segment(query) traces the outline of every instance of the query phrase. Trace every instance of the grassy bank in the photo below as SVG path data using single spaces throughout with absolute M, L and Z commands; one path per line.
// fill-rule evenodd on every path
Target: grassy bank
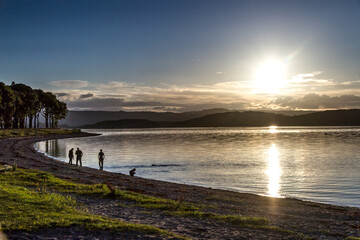
M 0 138 L 22 137 L 35 136 L 58 135 L 56 134 L 70 134 L 79 133 L 82 131 L 79 129 L 44 129 L 40 128 L 38 129 L 1 129 L 0 132 Z
M 261 218 L 231 215 L 222 215 L 206 213 L 201 210 L 205 207 L 203 206 L 190 203 L 180 200 L 175 200 L 164 198 L 156 197 L 135 192 L 118 189 L 108 184 L 80 184 L 58 178 L 49 173 L 40 171 L 18 169 L 15 171 L 0 175 L 0 181 L 12 186 L 34 189 L 36 192 L 46 194 L 49 192 L 54 192 L 62 194 L 74 194 L 99 198 L 108 198 L 128 201 L 137 206 L 150 209 L 157 209 L 165 211 L 170 214 L 180 216 L 187 216 L 203 218 L 210 218 L 225 221 L 239 225 L 266 226 L 268 223 L 267 219 Z
M 80 226 L 89 229 L 96 229 L 125 232 L 128 231 L 135 231 L 153 234 L 164 235 L 168 237 L 179 237 L 171 233 L 149 225 L 133 224 L 91 214 L 77 210 L 77 203 L 74 197 L 76 195 L 87 196 L 95 198 L 107 198 L 119 200 L 119 207 L 124 201 L 131 206 L 152 209 L 177 217 L 187 217 L 203 219 L 208 219 L 225 222 L 238 226 L 267 229 L 268 225 L 268 220 L 264 218 L 230 215 L 221 215 L 202 211 L 204 206 L 197 205 L 179 200 L 174 200 L 146 195 L 130 191 L 121 190 L 109 184 L 80 184 L 58 178 L 49 173 L 40 171 L 20 169 L 13 171 L 7 171 L 0 174 L 0 180 L 2 184 L 0 187 L 0 204 L 5 207 L 0 209 L 0 223 L 3 231 L 7 232 L 17 230 L 32 231 L 39 228 L 50 227 L 61 227 Z
M 77 203 L 72 196 L 61 194 L 66 192 L 71 193 L 95 195 L 104 196 L 108 193 L 105 186 L 97 185 L 85 185 L 73 183 L 56 178 L 50 174 L 42 172 L 38 172 L 29 170 L 18 169 L 15 171 L 7 171 L 0 174 L 0 206 L 0 222 L 1 230 L 5 232 L 20 230 L 30 232 L 40 228 L 63 227 L 77 226 L 92 230 L 103 230 L 124 232 L 131 231 L 140 232 L 148 234 L 162 235 L 171 238 L 183 238 L 164 230 L 149 225 L 135 224 L 125 222 L 80 211 L 76 209 Z

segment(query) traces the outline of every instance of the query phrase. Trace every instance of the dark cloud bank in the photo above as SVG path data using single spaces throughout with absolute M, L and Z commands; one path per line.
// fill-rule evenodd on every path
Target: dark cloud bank
M 247 102 L 219 103 L 214 102 L 194 104 L 182 104 L 181 101 L 177 104 L 172 103 L 160 102 L 130 101 L 126 101 L 125 99 L 117 98 L 99 98 L 94 96 L 94 94 L 86 94 L 80 95 L 77 100 L 67 102 L 69 109 L 82 110 L 102 110 L 107 111 L 130 110 L 166 111 L 197 111 L 207 109 L 216 108 L 239 109 L 239 110 L 248 109 L 256 110 L 255 103 Z M 299 98 L 289 97 L 280 97 L 266 104 L 261 105 L 261 109 L 269 109 L 275 107 L 280 109 L 297 110 L 310 110 L 329 109 L 352 108 L 360 108 L 360 97 L 353 95 L 345 95 L 332 97 L 327 95 L 320 95 L 312 93 Z

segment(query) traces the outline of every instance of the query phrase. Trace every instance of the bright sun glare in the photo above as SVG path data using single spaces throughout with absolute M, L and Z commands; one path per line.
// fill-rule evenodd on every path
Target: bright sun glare
M 280 89 L 284 87 L 286 83 L 286 73 L 285 64 L 279 61 L 275 60 L 267 60 L 269 61 L 262 62 L 257 68 L 255 75 L 255 81 L 254 81 L 256 89 L 257 92 L 266 93 L 277 93 Z

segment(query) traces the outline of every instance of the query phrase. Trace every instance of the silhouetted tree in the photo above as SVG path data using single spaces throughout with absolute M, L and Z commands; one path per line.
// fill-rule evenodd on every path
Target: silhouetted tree
M 66 117 L 67 111 L 66 103 L 59 101 L 53 93 L 44 91 L 40 89 L 34 90 L 30 87 L 21 83 L 13 83 L 8 87 L 4 83 L 0 82 L 0 128 L 26 128 L 26 120 L 28 120 L 28 128 L 39 127 L 39 118 L 41 113 L 44 116 L 46 128 L 51 127 L 57 127 L 58 121 L 59 120 Z
M 19 98 L 17 102 L 16 107 L 15 117 L 19 123 L 19 127 L 21 128 L 25 128 L 26 126 L 26 118 L 30 119 L 29 120 L 29 126 L 31 129 L 32 125 L 32 120 L 35 113 L 35 105 L 38 99 L 36 92 L 30 87 L 24 84 L 21 83 L 17 84 L 13 83 L 12 82 L 11 87 L 17 94 L 18 99 Z
M 50 115 L 51 123 L 50 125 L 52 128 L 56 128 L 58 124 L 58 120 L 59 120 L 66 117 L 67 112 L 68 112 L 66 103 L 60 101 L 55 98 L 54 100 L 56 103 L 57 104 L 53 104 L 52 108 L 50 110 Z
M 39 89 L 36 89 L 34 90 L 37 96 L 37 100 L 35 104 L 34 105 L 35 110 L 34 119 L 34 125 L 33 123 L 34 128 L 39 128 L 40 122 L 40 116 L 43 106 L 42 102 L 41 101 L 42 98 L 44 93 L 43 90 Z
M 12 118 L 15 111 L 15 95 L 11 88 L 5 85 L 4 83 L 0 82 L 0 94 L 1 98 L 0 103 L 0 116 L 1 122 L 2 127 L 7 128 L 11 128 L 12 126 Z
M 45 120 L 45 126 L 46 128 L 53 127 L 54 124 L 52 124 L 53 117 L 54 113 L 58 107 L 58 101 L 56 97 L 53 93 L 49 92 L 43 92 L 42 97 L 40 100 L 42 103 L 42 110 L 41 112 Z

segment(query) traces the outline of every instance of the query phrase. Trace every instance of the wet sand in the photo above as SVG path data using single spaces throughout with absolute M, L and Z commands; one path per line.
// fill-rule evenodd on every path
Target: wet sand
M 68 135 L 57 135 L 42 137 L 35 137 L 0 139 L 0 163 L 12 164 L 16 163 L 20 168 L 35 169 L 49 172 L 59 177 L 81 183 L 102 183 L 107 182 L 119 188 L 156 196 L 174 199 L 184 198 L 185 201 L 203 205 L 205 211 L 221 214 L 241 215 L 268 218 L 271 226 L 279 227 L 290 231 L 284 232 L 235 226 L 218 220 L 202 219 L 187 217 L 177 217 L 164 214 L 161 210 L 151 209 L 145 210 L 135 206 L 119 207 L 117 200 L 76 196 L 78 202 L 91 213 L 102 215 L 130 222 L 148 224 L 194 239 L 343 239 L 349 236 L 360 237 L 360 209 L 356 208 L 336 206 L 286 198 L 275 198 L 260 196 L 253 194 L 243 193 L 167 182 L 130 176 L 118 173 L 113 173 L 85 167 L 82 168 L 49 158 L 33 149 L 34 143 L 48 139 L 92 136 L 85 133 Z M 138 235 L 123 233 L 117 233 L 92 232 L 82 229 L 72 229 L 61 228 L 57 229 L 43 229 L 35 233 L 7 233 L 10 239 L 45 239 L 49 238 L 54 239 L 163 239 L 156 236 Z M 83 163 L 87 161 L 85 157 Z

